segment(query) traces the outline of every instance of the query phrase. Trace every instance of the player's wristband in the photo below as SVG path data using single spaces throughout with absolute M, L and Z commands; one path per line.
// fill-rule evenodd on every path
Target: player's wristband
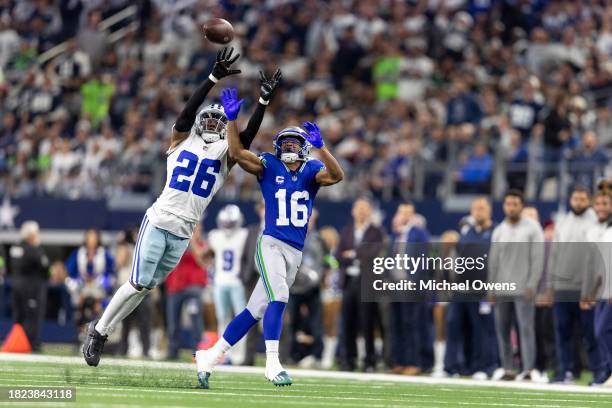
M 212 82 L 216 84 L 219 80 L 211 73 L 210 75 L 209 73 L 208 79 L 212 81 Z
M 268 105 L 270 101 L 267 101 L 265 100 L 261 97 L 259 97 L 259 103 L 263 105 Z

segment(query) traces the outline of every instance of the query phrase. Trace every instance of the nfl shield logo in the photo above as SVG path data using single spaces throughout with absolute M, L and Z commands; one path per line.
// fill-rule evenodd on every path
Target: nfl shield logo
M 295 175 L 292 176 L 292 181 L 295 181 L 293 182 L 297 181 L 298 177 Z

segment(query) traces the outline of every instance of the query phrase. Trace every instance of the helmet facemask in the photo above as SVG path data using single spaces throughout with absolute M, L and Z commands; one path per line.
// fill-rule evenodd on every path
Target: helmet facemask
M 280 143 L 281 156 L 280 158 L 282 162 L 289 163 L 293 163 L 299 160 L 299 154 L 302 148 L 300 141 L 295 138 L 289 137 L 285 137 Z

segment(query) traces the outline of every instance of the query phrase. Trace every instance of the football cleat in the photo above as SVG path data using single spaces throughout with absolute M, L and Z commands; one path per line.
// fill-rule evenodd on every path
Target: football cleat
M 198 380 L 200 388 L 205 389 L 209 389 L 209 378 L 211 373 L 209 372 L 198 372 Z
M 292 384 L 292 380 L 288 373 L 284 369 L 278 360 L 279 359 L 271 359 L 269 358 L 266 363 L 265 377 L 276 386 L 289 386 Z
M 288 373 L 284 370 L 280 372 L 277 375 L 272 378 L 268 378 L 274 385 L 279 387 L 292 385 L 292 380 Z
M 209 389 L 209 379 L 212 372 L 215 366 L 223 357 L 223 353 L 220 354 L 213 349 L 209 349 L 207 350 L 200 350 L 196 351 L 195 356 L 196 364 L 198 375 L 198 381 L 201 388 L 205 389 Z
M 86 339 L 82 349 L 83 355 L 87 364 L 90 366 L 97 366 L 99 363 L 101 355 L 103 351 L 104 345 L 107 339 L 108 335 L 101 335 L 95 328 L 96 322 L 91 322 L 88 326 Z

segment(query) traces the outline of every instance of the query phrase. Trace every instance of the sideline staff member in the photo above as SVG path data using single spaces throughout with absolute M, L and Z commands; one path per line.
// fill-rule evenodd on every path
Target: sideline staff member
M 9 253 L 13 267 L 12 282 L 13 280 L 12 300 L 13 320 L 23 326 L 34 351 L 40 350 L 39 334 L 44 315 L 46 302 L 49 261 L 40 244 L 39 224 L 34 221 L 25 221 L 21 227 L 20 234 L 22 239 L 21 243 L 12 247 Z

